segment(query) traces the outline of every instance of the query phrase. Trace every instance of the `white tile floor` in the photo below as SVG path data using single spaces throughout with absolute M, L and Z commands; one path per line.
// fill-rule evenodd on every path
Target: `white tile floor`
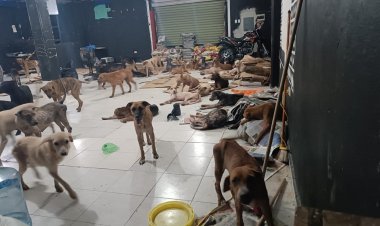
M 166 122 L 166 116 L 172 109 L 171 105 L 160 106 L 160 114 L 154 118 L 154 126 L 156 137 L 157 150 L 160 156 L 157 160 L 153 159 L 150 146 L 146 147 L 146 163 L 142 166 L 138 164 L 139 154 L 139 149 L 132 123 L 123 124 L 118 121 L 102 121 L 101 116 L 111 116 L 115 108 L 125 106 L 129 101 L 145 100 L 153 104 L 158 104 L 168 99 L 169 95 L 162 92 L 164 89 L 138 89 L 124 95 L 120 95 L 120 90 L 116 89 L 116 95 L 113 99 L 108 98 L 111 91 L 109 87 L 105 90 L 98 90 L 96 81 L 89 84 L 84 84 L 81 92 L 84 103 L 82 111 L 78 114 L 75 110 L 77 103 L 71 96 L 67 96 L 68 117 L 72 127 L 75 141 L 71 152 L 62 163 L 59 169 L 61 175 L 74 189 L 78 193 L 79 201 L 75 202 L 71 200 L 66 192 L 59 194 L 55 192 L 52 179 L 44 169 L 40 169 L 44 178 L 39 181 L 29 169 L 25 175 L 25 181 L 32 188 L 24 193 L 34 226 L 42 226 L 71 225 L 75 226 L 102 225 L 117 225 L 140 226 L 147 225 L 147 215 L 150 209 L 159 203 L 170 200 L 182 200 L 192 205 L 197 215 L 204 215 L 216 206 L 217 201 L 214 186 L 212 150 L 213 144 L 218 142 L 226 130 L 222 129 L 210 131 L 194 131 L 187 125 L 179 125 L 178 121 Z M 5 166 L 18 167 L 10 153 L 13 143 L 9 143 L 2 157 Z M 121 148 L 117 152 L 106 155 L 102 153 L 101 148 L 103 144 L 108 142 L 114 143 Z M 182 107 L 182 115 L 194 113 L 200 104 Z M 41 105 L 50 101 L 45 97 L 37 101 Z M 153 78 L 136 78 L 138 84 Z M 46 129 L 45 134 L 51 133 L 50 129 Z M 209 102 L 206 96 L 202 102 Z M 231 195 L 225 194 L 227 198 Z
M 212 167 L 212 146 L 222 137 L 224 129 L 208 132 L 200 132 L 192 130 L 188 125 L 179 125 L 178 121 L 166 122 L 166 116 L 172 109 L 171 105 L 160 106 L 160 114 L 154 118 L 154 126 L 156 137 L 157 150 L 160 156 L 158 160 L 153 159 L 150 146 L 146 147 L 146 156 L 147 162 L 142 167 L 138 163 L 140 154 L 133 123 L 124 124 L 117 121 L 102 121 L 100 117 L 113 115 L 114 108 L 124 106 L 130 101 L 145 100 L 151 103 L 158 104 L 168 99 L 169 94 L 163 93 L 163 89 L 138 89 L 124 95 L 120 95 L 120 90 L 116 89 L 116 96 L 112 99 L 108 98 L 111 91 L 109 87 L 105 90 L 98 90 L 96 81 L 89 84 L 83 84 L 82 97 L 84 104 L 81 114 L 75 111 L 77 103 L 71 96 L 67 96 L 68 117 L 72 127 L 75 141 L 70 153 L 62 163 L 59 169 L 61 176 L 75 189 L 79 197 L 79 202 L 72 201 L 66 193 L 59 194 L 55 193 L 53 181 L 44 169 L 39 169 L 44 177 L 40 182 L 29 169 L 25 175 L 26 183 L 31 186 L 31 190 L 25 192 L 28 207 L 35 226 L 74 225 L 127 225 L 140 226 L 147 225 L 147 215 L 150 209 L 160 202 L 171 200 L 182 200 L 193 205 L 197 214 L 202 216 L 216 206 L 216 197 L 214 193 L 214 185 Z M 120 147 L 119 151 L 108 155 L 102 154 L 101 147 L 106 142 L 114 143 Z M 4 165 L 18 168 L 10 152 L 13 144 L 9 144 L 1 159 L 9 159 Z M 199 105 L 181 107 L 183 115 L 194 113 Z M 45 97 L 37 101 L 41 105 L 50 101 Z M 153 78 L 136 78 L 138 84 Z M 44 134 L 52 133 L 48 128 Z M 203 102 L 209 102 L 206 97 Z M 208 170 L 210 175 L 205 177 Z

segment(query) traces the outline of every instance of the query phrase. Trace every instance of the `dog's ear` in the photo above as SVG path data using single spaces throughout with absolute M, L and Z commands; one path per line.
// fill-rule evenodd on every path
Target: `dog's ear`
M 127 106 L 125 107 L 130 109 L 133 103 L 134 102 L 130 102 L 126 105 Z
M 223 192 L 229 191 L 230 189 L 230 176 L 227 176 L 224 181 L 223 188 Z
M 150 105 L 147 101 L 143 101 L 142 104 L 145 108 L 146 107 Z
M 49 137 L 44 138 L 41 143 L 40 145 L 44 144 L 45 143 L 53 141 L 53 138 L 49 136 Z
M 68 137 L 70 142 L 73 142 L 73 138 L 70 134 L 69 137 Z

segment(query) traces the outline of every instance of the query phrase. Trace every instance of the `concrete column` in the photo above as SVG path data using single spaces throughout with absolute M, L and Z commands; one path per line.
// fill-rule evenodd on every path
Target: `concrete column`
M 59 70 L 57 52 L 52 29 L 50 18 L 47 6 L 46 0 L 26 0 L 26 5 L 27 9 L 32 32 L 34 42 L 36 55 L 38 59 L 41 73 L 42 79 L 46 81 L 60 78 L 59 77 Z

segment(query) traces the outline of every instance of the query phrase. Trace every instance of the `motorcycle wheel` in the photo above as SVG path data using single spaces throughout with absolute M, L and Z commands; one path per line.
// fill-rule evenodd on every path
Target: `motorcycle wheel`
M 219 52 L 219 58 L 221 62 L 221 63 L 225 63 L 224 62 L 229 64 L 233 64 L 235 58 L 235 54 L 233 49 L 229 47 L 222 47 L 220 51 Z

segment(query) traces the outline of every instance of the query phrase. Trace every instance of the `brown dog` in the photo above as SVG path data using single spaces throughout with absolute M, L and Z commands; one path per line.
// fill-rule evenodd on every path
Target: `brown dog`
M 114 115 L 110 117 L 102 117 L 102 120 L 106 120 L 119 119 L 122 123 L 126 123 L 129 121 L 134 121 L 134 117 L 130 108 L 130 106 L 126 106 L 124 107 L 116 108 L 114 112 Z M 157 106 L 153 104 L 154 105 L 149 105 L 150 111 L 151 111 L 153 116 L 159 115 L 158 114 L 158 112 L 159 110 Z
M 197 89 L 200 83 L 199 80 L 193 77 L 189 74 L 181 74 L 177 79 L 177 83 L 176 88 L 178 88 L 182 83 L 182 90 L 180 91 L 184 91 L 183 90 L 186 85 L 189 86 L 189 91 L 196 89 Z
M 169 91 L 171 95 L 169 100 L 162 103 L 159 105 L 171 104 L 172 102 L 181 101 L 182 101 L 181 105 L 183 106 L 197 103 L 201 102 L 201 96 L 199 93 L 185 92 L 180 92 L 178 93 L 176 89 L 172 89 Z
M 114 97 L 115 89 L 118 84 L 121 88 L 122 92 L 122 94 L 125 94 L 123 86 L 123 83 L 125 80 L 129 87 L 129 92 L 131 92 L 131 83 L 133 83 L 137 90 L 137 85 L 133 78 L 133 75 L 132 68 L 127 68 L 125 69 L 119 70 L 114 72 L 106 73 L 101 73 L 99 76 L 98 81 L 99 85 L 103 83 L 103 89 L 104 87 L 104 83 L 108 82 L 109 83 L 111 84 L 112 88 L 112 93 L 110 97 L 110 98 Z
M 31 60 L 30 58 L 33 54 L 27 58 L 23 59 L 22 58 L 18 58 L 16 59 L 17 63 L 21 66 L 24 71 L 25 74 L 28 79 L 30 80 L 30 72 L 29 74 L 30 69 L 35 69 L 39 77 L 40 75 L 40 73 L 39 64 L 37 60 Z
M 233 66 L 230 64 L 224 64 L 220 63 L 219 59 L 218 58 L 214 59 L 213 64 L 213 65 L 215 68 L 219 68 L 223 70 L 232 70 Z
M 230 175 L 225 178 L 223 189 L 223 192 L 230 190 L 234 199 L 237 217 L 237 226 L 243 226 L 244 224 L 242 217 L 243 207 L 242 209 L 242 204 L 247 205 L 253 205 L 254 209 L 260 209 L 269 226 L 273 226 L 272 214 L 267 191 L 263 175 L 259 165 L 254 158 L 249 155 L 246 150 L 233 140 L 222 139 L 219 143 L 214 145 L 213 152 L 215 163 L 215 187 L 218 198 L 218 205 L 220 206 L 225 200 L 222 194 L 220 184 L 223 173 L 226 168 Z
M 79 105 L 76 110 L 80 112 L 83 105 L 83 101 L 81 100 L 79 96 L 80 94 L 80 90 L 82 86 L 82 82 L 79 80 L 71 77 L 67 77 L 48 82 L 47 84 L 40 88 L 47 96 L 49 98 L 53 98 L 54 101 L 63 103 L 62 98 L 62 96 L 64 96 L 63 101 L 68 91 L 71 91 L 71 95 L 77 100 Z
M 263 120 L 263 127 L 256 139 L 255 144 L 258 144 L 264 136 L 265 134 L 269 132 L 274 112 L 275 108 L 275 103 L 266 103 L 256 106 L 251 106 L 246 108 L 243 114 L 243 118 L 240 123 L 242 125 L 248 122 L 248 121 L 257 120 Z M 276 117 L 277 119 L 281 119 L 282 112 L 281 108 Z
M 18 141 L 17 142 L 12 152 L 14 156 L 18 162 L 19 166 L 19 172 L 21 176 L 21 180 L 22 186 L 24 190 L 28 190 L 29 188 L 25 183 L 23 179 L 23 175 L 27 169 L 27 166 L 30 165 L 35 172 L 37 177 L 40 178 L 38 171 L 34 168 L 37 166 L 43 166 L 47 168 L 50 174 L 54 179 L 55 188 L 57 192 L 64 192 L 60 184 L 67 190 L 71 198 L 77 199 L 77 195 L 72 189 L 69 184 L 62 179 L 58 174 L 58 165 L 68 153 L 70 148 L 70 142 L 73 142 L 73 137 L 68 133 L 64 132 L 60 132 L 51 135 L 43 139 L 36 137 L 25 137 Z
M 145 131 L 148 145 L 152 145 L 152 150 L 154 159 L 158 159 L 159 157 L 156 150 L 154 129 L 152 124 L 153 116 L 153 115 L 149 107 L 149 103 L 145 101 L 141 101 L 137 102 L 131 102 L 126 105 L 128 106 L 131 110 L 134 117 L 134 124 L 141 153 L 141 157 L 139 163 L 141 165 L 145 163 L 145 155 L 143 147 L 145 144 L 143 134 Z

